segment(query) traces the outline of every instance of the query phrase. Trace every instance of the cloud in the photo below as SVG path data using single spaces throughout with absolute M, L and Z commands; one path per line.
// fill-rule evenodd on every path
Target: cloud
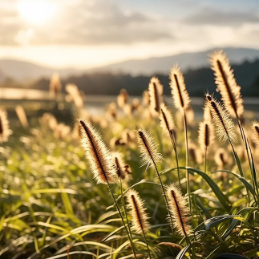
M 8 14 L 7 10 L 0 6 L 0 32 L 0 41 L 0 45 L 16 45 L 24 41 L 23 36 L 27 44 L 36 45 L 96 45 L 119 44 L 130 44 L 144 42 L 153 42 L 164 39 L 171 39 L 175 38 L 164 28 L 160 24 L 158 20 L 143 13 L 137 12 L 129 12 L 120 8 L 115 2 L 104 0 L 87 1 L 83 0 L 77 1 L 71 0 L 58 3 L 58 11 L 53 19 L 43 25 L 30 24 L 23 20 L 15 10 Z M 29 35 L 24 32 L 33 30 L 33 35 Z M 16 6 L 13 3 L 13 8 Z M 4 18 L 1 17 L 4 13 Z
M 223 10 L 219 10 L 208 8 L 203 8 L 196 12 L 197 13 L 192 14 L 184 19 L 182 20 L 186 23 L 192 25 L 205 25 L 226 26 L 240 26 L 245 23 L 259 23 L 259 18 L 258 14 L 251 12 L 240 12 L 242 11 L 235 12 L 231 11 L 227 12 Z

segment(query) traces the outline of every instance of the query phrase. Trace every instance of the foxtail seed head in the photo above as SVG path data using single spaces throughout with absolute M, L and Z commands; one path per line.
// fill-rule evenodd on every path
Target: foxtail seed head
M 15 110 L 18 118 L 20 122 L 24 128 L 28 128 L 28 122 L 26 114 L 24 108 L 20 105 L 19 105 L 15 107 Z
M 104 184 L 116 182 L 117 179 L 116 174 L 116 170 L 115 165 L 109 150 L 106 145 L 103 141 L 100 135 L 90 122 L 79 120 L 81 126 L 81 130 L 82 138 L 81 142 L 86 152 L 86 156 L 90 164 L 90 166 L 94 174 L 94 177 L 97 181 L 97 183 L 104 183 Z
M 172 115 L 168 108 L 167 108 L 165 104 L 163 104 L 161 105 L 160 114 L 160 124 L 162 128 L 165 133 L 170 135 L 174 133 L 174 123 Z
M 216 130 L 216 132 L 219 138 L 225 141 L 225 140 L 229 139 L 231 141 L 235 141 L 236 137 L 235 131 L 235 127 L 233 122 L 225 108 L 216 101 L 211 95 L 207 94 L 206 95 L 206 99 L 209 106 L 212 118 L 212 121 Z
M 234 75 L 233 71 L 230 66 L 229 61 L 226 55 L 223 51 L 215 51 L 210 57 L 211 68 L 214 72 L 215 80 L 217 87 L 222 96 L 222 100 L 225 107 L 233 117 L 242 115 L 244 110 L 243 105 L 243 100 L 240 92 L 241 88 L 237 84 Z
M 8 120 L 6 111 L 4 109 L 0 108 L 0 143 L 8 141 L 9 134 L 10 136 L 11 134 L 11 130 L 9 128 L 9 122 Z
M 139 196 L 138 192 L 134 191 L 136 190 L 130 189 L 127 195 L 127 199 L 129 204 L 128 206 L 130 210 L 130 212 L 132 219 L 132 230 L 138 233 L 142 233 L 148 231 L 150 228 L 148 221 L 148 217 L 146 212 L 146 208 L 144 207 L 144 203 Z
M 147 168 L 153 165 L 155 164 L 153 163 L 159 162 L 163 159 L 161 154 L 158 151 L 158 146 L 155 142 L 154 138 L 153 137 L 150 133 L 143 129 L 139 127 L 138 129 L 137 127 L 137 134 L 136 132 L 138 146 L 141 154 L 141 158 L 143 163 L 143 165 L 147 165 Z
M 223 169 L 225 165 L 226 166 L 229 162 L 230 165 L 232 163 L 231 159 L 228 154 L 223 148 L 218 148 L 216 152 L 214 158 L 215 162 L 218 166 L 219 169 Z
M 121 153 L 117 152 L 113 152 L 112 155 L 113 156 L 116 169 L 117 176 L 122 180 L 126 180 L 125 181 L 129 180 L 131 173 L 132 172 L 130 166 L 124 162 L 123 158 Z
M 58 73 L 54 73 L 51 78 L 49 87 L 50 91 L 50 94 L 54 97 L 56 97 L 59 92 L 61 92 L 62 88 L 62 86 L 59 74 Z
M 182 195 L 180 190 L 173 184 L 167 188 L 167 196 L 169 200 L 169 203 L 170 213 L 173 217 L 174 221 L 174 225 L 173 227 L 177 229 L 177 230 L 181 235 L 186 237 L 187 236 L 191 233 L 191 228 L 189 224 L 188 223 L 190 219 L 188 215 L 189 215 L 189 211 L 186 205 L 186 201 Z
M 176 64 L 171 70 L 170 77 L 170 81 L 171 93 L 173 97 L 174 101 L 175 107 L 179 109 L 184 109 L 188 107 L 190 102 L 190 100 L 188 92 L 187 92 L 184 80 L 184 78 L 178 66 Z
M 257 146 L 259 145 L 259 124 L 258 122 L 254 122 L 252 126 L 253 134 L 253 139 Z
M 204 150 L 209 148 L 208 147 L 212 144 L 213 140 L 213 131 L 211 123 L 207 121 L 206 121 L 199 123 L 199 140 L 200 146 L 203 152 Z
M 149 90 L 150 101 L 150 105 L 151 111 L 155 113 L 159 113 L 160 111 L 161 105 L 163 102 L 163 87 L 158 78 L 156 77 L 152 77 L 150 81 L 148 90 Z

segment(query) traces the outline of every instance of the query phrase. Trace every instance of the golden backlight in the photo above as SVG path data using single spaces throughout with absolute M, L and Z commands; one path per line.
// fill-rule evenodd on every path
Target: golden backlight
M 52 2 L 45 0 L 21 0 L 18 4 L 18 9 L 20 14 L 27 22 L 35 24 L 40 24 L 45 22 L 51 18 L 54 14 L 56 9 L 56 5 Z

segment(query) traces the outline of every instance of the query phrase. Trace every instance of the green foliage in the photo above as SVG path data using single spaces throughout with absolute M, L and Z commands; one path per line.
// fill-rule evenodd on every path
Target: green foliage
M 132 250 L 124 227 L 106 185 L 96 184 L 79 141 L 74 139 L 69 135 L 63 138 L 55 138 L 52 130 L 45 125 L 36 123 L 27 131 L 17 126 L 12 129 L 14 133 L 8 143 L 2 144 L 0 164 L 0 258 L 42 258 L 46 259 L 67 258 L 69 252 L 71 258 L 133 258 Z M 217 170 L 211 152 L 208 157 L 207 174 L 202 171 L 203 166 L 190 159 L 191 168 L 189 166 L 192 209 L 191 223 L 193 232 L 187 239 L 181 237 L 175 229 L 171 231 L 166 208 L 159 183 L 153 168 L 146 169 L 141 167 L 137 146 L 133 144 L 114 147 L 123 154 L 126 162 L 132 168 L 132 179 L 123 185 L 124 195 L 131 188 L 137 189 L 146 205 L 151 229 L 146 235 L 152 258 L 255 258 L 258 254 L 259 221 L 257 192 L 254 188 L 247 163 L 240 159 L 244 172 L 244 178 L 234 172 L 238 170 L 229 163 L 224 170 Z M 124 128 L 134 129 L 137 124 L 149 129 L 154 136 L 160 136 L 159 143 L 164 159 L 158 167 L 162 181 L 165 185 L 178 182 L 176 163 L 170 140 L 161 131 L 157 119 L 142 120 L 137 113 L 130 121 L 124 117 L 115 121 L 108 121 L 108 127 L 103 129 L 96 123 L 106 143 L 113 137 L 120 137 Z M 185 162 L 184 137 L 178 122 L 177 129 L 177 146 L 179 153 L 179 158 L 182 192 L 186 195 Z M 136 253 L 143 258 L 147 258 L 147 246 L 142 235 L 131 233 Z M 119 184 L 112 184 L 112 190 L 122 211 L 123 209 Z M 197 135 L 197 124 L 190 126 L 189 139 L 195 139 Z M 246 188 L 251 195 L 249 203 Z M 39 130 L 31 133 L 33 127 Z M 224 177 L 218 176 L 224 172 Z M 123 213 L 124 220 L 127 215 Z

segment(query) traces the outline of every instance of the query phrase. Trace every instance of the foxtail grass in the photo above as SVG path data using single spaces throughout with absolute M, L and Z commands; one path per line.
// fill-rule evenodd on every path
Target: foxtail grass
M 112 155 L 114 159 L 116 169 L 116 173 L 118 177 L 120 184 L 121 198 L 123 209 L 124 211 L 127 224 L 127 226 L 131 239 L 132 239 L 131 231 L 129 227 L 127 212 L 124 200 L 124 194 L 123 189 L 122 182 L 128 182 L 131 177 L 131 169 L 129 165 L 124 162 L 123 158 L 121 153 L 117 152 L 113 152 Z
M 212 117 L 212 121 L 216 130 L 218 137 L 224 141 L 228 140 L 231 146 L 234 158 L 235 158 L 236 164 L 239 170 L 240 174 L 243 178 L 244 174 L 241 166 L 234 148 L 233 143 L 236 139 L 235 128 L 233 121 L 231 119 L 229 114 L 226 109 L 217 102 L 211 95 L 207 94 L 206 95 L 206 99 L 209 106 Z
M 2 108 L 0 108 L 0 143 L 5 142 L 9 141 L 8 140 L 8 138 L 11 134 L 11 131 L 9 127 L 9 121 L 7 117 L 7 112 Z
M 179 109 L 182 112 L 183 116 L 184 125 L 185 137 L 186 160 L 186 173 L 187 193 L 189 202 L 190 212 L 191 210 L 191 205 L 190 188 L 189 173 L 187 168 L 189 165 L 189 157 L 188 136 L 188 130 L 186 113 L 186 109 L 189 107 L 190 101 L 189 95 L 186 88 L 183 75 L 180 70 L 178 66 L 176 66 L 171 69 L 170 78 L 170 82 L 171 92 L 174 102 L 175 107 Z
M 213 127 L 211 123 L 211 117 L 208 105 L 206 104 L 205 103 L 204 112 L 204 116 L 203 114 L 204 121 L 199 124 L 199 141 L 201 149 L 204 155 L 204 171 L 206 174 L 207 160 L 207 152 L 209 147 L 213 142 L 214 137 L 213 134 Z
M 162 102 L 163 104 L 163 87 L 158 78 L 154 77 L 152 77 L 150 81 L 148 91 L 149 91 L 150 105 L 151 112 L 154 114 L 159 114 L 161 107 Z
M 257 187 L 257 182 L 255 169 L 254 164 L 252 160 L 252 154 L 250 150 L 249 144 L 241 121 L 244 112 L 243 101 L 241 94 L 241 87 L 237 85 L 236 80 L 234 76 L 233 70 L 230 65 L 226 54 L 221 51 L 217 51 L 212 54 L 210 60 L 212 69 L 214 72 L 215 78 L 215 82 L 217 86 L 217 90 L 221 93 L 222 99 L 225 109 L 229 112 L 231 116 L 236 117 L 238 124 L 240 132 L 241 137 L 245 148 L 250 169 L 253 183 L 254 187 Z
M 237 118 L 243 114 L 244 109 L 243 104 L 243 100 L 240 92 L 241 88 L 237 84 L 234 75 L 233 70 L 232 70 L 227 57 L 222 51 L 218 51 L 213 53 L 210 57 L 211 66 L 214 73 L 215 78 L 215 82 L 217 86 L 217 90 L 221 93 L 223 103 L 225 107 L 229 112 L 233 116 Z
M 109 150 L 106 145 L 103 141 L 100 135 L 90 122 L 82 121 L 84 120 L 79 120 L 81 127 L 82 141 L 82 145 L 86 152 L 86 156 L 89 162 L 91 168 L 94 174 L 94 178 L 96 179 L 97 183 L 107 184 L 115 205 L 120 216 L 124 227 L 126 231 L 133 250 L 134 255 L 136 259 L 135 249 L 127 227 L 126 227 L 121 211 L 112 191 L 110 184 L 117 182 L 116 167 Z
M 156 163 L 162 161 L 163 157 L 162 156 L 158 151 L 157 146 L 153 137 L 150 133 L 143 129 L 139 127 L 138 129 L 137 127 L 137 139 L 138 147 L 140 151 L 143 165 L 147 165 L 147 168 L 150 167 L 154 166 L 157 175 L 162 189 L 163 195 L 165 199 L 167 209 L 170 215 L 169 204 L 167 199 L 165 187 L 162 182 L 161 177 L 158 171 Z M 170 216 L 170 221 L 172 225 L 173 222 L 172 217 Z
M 179 234 L 183 236 L 188 240 L 188 236 L 191 232 L 191 226 L 187 223 L 191 220 L 189 216 L 190 212 L 187 207 L 185 198 L 182 195 L 180 189 L 179 189 L 173 184 L 168 187 L 167 188 L 167 196 L 169 200 L 169 204 L 171 213 L 173 216 L 174 221 L 173 226 L 178 232 Z
M 148 243 L 146 238 L 146 234 L 145 234 L 150 228 L 150 226 L 148 222 L 148 217 L 146 212 L 146 208 L 144 207 L 144 203 L 142 199 L 139 196 L 138 192 L 134 191 L 136 190 L 131 189 L 127 194 L 128 206 L 129 207 L 132 220 L 132 231 L 142 234 L 145 240 L 146 245 L 148 250 L 149 258 L 151 259 L 151 255 Z
M 28 123 L 27 117 L 24 109 L 21 105 L 19 105 L 15 107 L 15 110 L 18 118 L 20 122 L 24 128 L 28 128 L 29 124 Z
M 161 105 L 160 114 L 160 125 L 162 128 L 164 133 L 168 135 L 170 138 L 175 154 L 176 163 L 177 167 L 178 179 L 180 189 L 181 189 L 179 165 L 178 155 L 177 150 L 176 139 L 176 135 L 174 123 L 172 115 L 168 108 L 167 108 L 165 104 L 163 104 Z

